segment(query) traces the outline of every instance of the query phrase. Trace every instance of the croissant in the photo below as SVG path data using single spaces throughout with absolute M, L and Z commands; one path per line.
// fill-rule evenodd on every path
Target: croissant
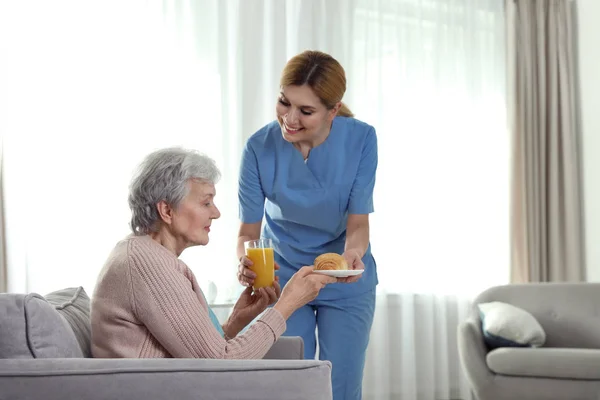
M 314 261 L 314 270 L 348 270 L 348 265 L 344 257 L 338 254 L 334 253 L 325 253 L 318 256 Z

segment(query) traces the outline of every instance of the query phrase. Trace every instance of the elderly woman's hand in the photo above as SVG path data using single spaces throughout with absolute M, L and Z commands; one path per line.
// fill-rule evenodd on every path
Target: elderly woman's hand
M 242 329 L 261 313 L 271 304 L 277 301 L 280 296 L 281 292 L 280 286 L 278 280 L 280 279 L 276 276 L 272 287 L 265 287 L 253 291 L 252 287 L 247 287 L 242 293 L 234 307 L 230 319 L 238 326 L 240 330 Z
M 237 274 L 238 280 L 243 286 L 250 287 L 254 284 L 254 281 L 257 275 L 250 268 L 254 263 L 246 256 L 241 256 L 238 267 L 238 272 Z M 279 270 L 280 268 L 276 261 L 274 264 L 274 269 Z
M 313 273 L 314 266 L 304 266 L 294 274 L 285 286 L 281 298 L 274 307 L 280 312 L 285 319 L 289 318 L 294 311 L 316 298 L 322 288 L 329 284 L 338 282 L 336 278 L 329 276 Z

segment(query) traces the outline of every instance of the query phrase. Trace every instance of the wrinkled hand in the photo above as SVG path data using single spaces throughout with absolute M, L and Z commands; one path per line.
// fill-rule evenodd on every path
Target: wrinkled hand
M 238 270 L 237 274 L 238 280 L 243 286 L 250 287 L 254 284 L 254 281 L 256 277 L 256 273 L 252 271 L 249 267 L 253 266 L 253 263 L 247 256 L 243 256 L 240 260 L 238 267 Z M 275 271 L 280 269 L 279 265 L 275 261 L 274 266 Z
M 346 260 L 350 269 L 354 270 L 365 269 L 365 266 L 357 250 L 346 250 L 342 255 Z M 361 275 L 351 276 L 350 277 L 338 278 L 338 282 L 347 283 L 352 283 L 357 281 L 361 278 L 362 274 Z
M 278 281 L 278 277 L 276 277 L 272 287 L 259 288 L 254 292 L 251 286 L 246 288 L 241 294 L 232 311 L 232 316 L 238 324 L 245 326 L 249 323 L 261 313 L 270 305 L 277 301 L 281 294 L 281 289 Z
M 303 306 L 316 298 L 322 288 L 329 284 L 337 282 L 336 278 L 320 274 L 313 273 L 314 266 L 304 266 L 294 274 L 285 286 L 280 299 L 275 306 L 282 314 L 286 319 L 297 309 Z

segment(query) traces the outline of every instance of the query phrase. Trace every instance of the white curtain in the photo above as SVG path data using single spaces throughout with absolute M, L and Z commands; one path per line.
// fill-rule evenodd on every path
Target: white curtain
M 372 245 L 380 277 L 376 313 L 367 359 L 364 382 L 364 399 L 467 399 L 470 395 L 459 369 L 455 332 L 473 297 L 488 286 L 509 282 L 508 210 L 509 140 L 506 123 L 503 0 L 176 0 L 158 2 L 40 2 L 34 9 L 11 3 L 10 77 L 4 187 L 8 241 L 8 290 L 45 292 L 69 285 L 83 285 L 90 293 L 97 273 L 114 242 L 127 233 L 127 185 L 133 167 L 152 148 L 179 144 L 201 149 L 216 159 L 224 174 L 216 200 L 222 212 L 206 248 L 188 249 L 183 256 L 205 287 L 212 280 L 218 287 L 217 301 L 229 302 L 240 291 L 234 280 L 237 219 L 237 170 L 244 139 L 273 118 L 280 71 L 289 57 L 309 48 L 329 52 L 345 66 L 348 79 L 347 103 L 359 118 L 377 127 L 379 143 L 379 165 L 372 222 Z
M 508 206 L 509 194 L 509 138 L 506 121 L 505 90 L 504 17 L 503 2 L 479 0 L 395 1 L 362 2 L 364 17 L 355 21 L 354 56 L 350 67 L 352 105 L 359 116 L 373 122 L 378 129 L 380 165 L 376 190 L 376 211 L 372 219 L 372 246 L 378 265 L 380 284 L 364 379 L 365 399 L 468 399 L 470 395 L 466 381 L 460 371 L 456 346 L 456 326 L 468 313 L 471 298 L 487 287 L 509 282 Z
M 200 275 L 205 283 L 211 280 L 224 288 L 220 294 L 226 298 L 233 287 L 236 261 L 232 245 L 235 241 L 237 162 L 241 150 L 235 118 L 235 107 L 224 107 L 228 86 L 220 67 L 218 46 L 205 38 L 221 37 L 217 30 L 218 2 L 205 2 L 201 10 L 193 10 L 189 2 L 122 2 L 41 1 L 30 3 L 12 2 L 3 4 L 10 41 L 6 40 L 8 87 L 4 94 L 7 99 L 4 173 L 5 217 L 7 240 L 8 291 L 45 293 L 70 285 L 83 285 L 91 295 L 97 274 L 116 241 L 128 234 L 129 210 L 127 204 L 127 187 L 134 168 L 146 154 L 156 148 L 179 145 L 199 149 L 214 158 L 224 171 L 217 198 L 224 217 L 214 227 L 211 246 L 187 250 L 182 257 L 194 267 L 203 267 Z

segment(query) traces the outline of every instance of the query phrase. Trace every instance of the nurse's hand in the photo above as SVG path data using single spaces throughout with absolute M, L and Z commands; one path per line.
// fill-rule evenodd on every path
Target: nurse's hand
M 365 269 L 365 267 L 361 257 L 358 251 L 352 249 L 345 251 L 342 255 L 346 260 L 350 269 L 354 270 Z M 342 278 L 338 278 L 338 282 L 347 283 L 352 283 L 357 281 L 361 278 L 362 274 L 360 275 L 353 276 Z
M 253 265 L 252 261 L 246 256 L 242 256 L 240 260 L 238 267 L 238 272 L 237 274 L 238 280 L 243 286 L 250 287 L 253 285 L 256 275 L 249 267 Z M 280 269 L 279 265 L 275 261 L 274 266 L 275 271 Z

